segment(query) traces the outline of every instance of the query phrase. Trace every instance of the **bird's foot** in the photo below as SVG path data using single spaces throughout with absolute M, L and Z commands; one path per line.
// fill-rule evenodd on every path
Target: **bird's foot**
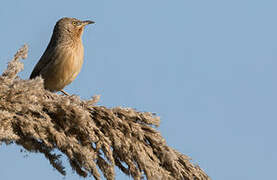
M 69 94 L 63 90 L 61 90 L 62 93 L 67 96 L 70 96 L 70 94 Z

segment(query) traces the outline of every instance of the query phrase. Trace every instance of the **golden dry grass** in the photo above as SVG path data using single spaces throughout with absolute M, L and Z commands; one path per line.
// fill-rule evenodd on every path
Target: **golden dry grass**
M 0 144 L 4 142 L 5 144 L 15 143 L 21 146 L 28 151 L 32 152 L 43 153 L 53 167 L 58 170 L 61 174 L 65 175 L 66 173 L 60 158 L 63 155 L 67 157 L 71 166 L 79 176 L 85 177 L 91 175 L 96 179 L 100 179 L 100 173 L 97 167 L 101 170 L 106 179 L 115 179 L 114 167 L 117 165 L 122 172 L 138 180 L 144 177 L 148 179 L 175 179 L 198 180 L 206 180 L 210 178 L 198 167 L 194 165 L 190 162 L 188 157 L 166 145 L 165 139 L 161 135 L 154 127 L 159 125 L 159 117 L 147 112 L 139 112 L 131 108 L 120 108 L 122 107 L 109 108 L 95 105 L 99 97 L 97 96 L 89 100 L 82 100 L 77 96 L 64 96 L 49 92 L 43 88 L 43 81 L 40 77 L 32 80 L 23 80 L 16 75 L 23 69 L 23 64 L 19 60 L 27 57 L 28 46 L 24 45 L 9 63 L 7 68 L 0 77 Z M 55 154 L 53 150 L 59 150 L 61 154 Z

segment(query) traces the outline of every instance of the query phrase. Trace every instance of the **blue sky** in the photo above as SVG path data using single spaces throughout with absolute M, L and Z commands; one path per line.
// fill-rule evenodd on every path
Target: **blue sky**
M 19 47 L 26 43 L 30 48 L 28 60 L 24 60 L 25 70 L 19 75 L 24 79 L 28 78 L 33 68 L 48 44 L 55 22 L 62 17 L 75 17 L 83 20 L 90 19 L 97 23 L 87 27 L 83 36 L 85 51 L 85 61 L 81 72 L 74 82 L 65 89 L 68 93 L 80 95 L 85 100 L 96 94 L 101 94 L 100 104 L 110 107 L 121 106 L 135 108 L 140 111 L 156 112 L 161 118 L 161 125 L 158 129 L 171 147 L 191 157 L 194 163 L 198 164 L 213 180 L 253 179 L 273 179 L 277 161 L 276 126 L 277 87 L 276 83 L 277 38 L 276 11 L 277 1 L 239 0 L 226 1 L 218 0 L 174 0 L 145 0 L 135 1 L 125 0 L 109 1 L 105 0 L 99 1 L 88 0 L 78 1 L 67 0 L 29 1 L 12 0 L 0 2 L 1 31 L 0 36 L 0 72 L 4 70 L 8 62 Z M 47 160 L 40 154 L 28 154 L 20 153 L 20 148 L 14 145 L 8 146 L 2 145 L 0 149 L 0 179 L 52 179 L 63 180 L 62 176 L 50 166 Z M 67 162 L 68 174 L 66 180 L 81 179 L 76 174 L 72 174 Z M 130 179 L 117 171 L 117 179 Z

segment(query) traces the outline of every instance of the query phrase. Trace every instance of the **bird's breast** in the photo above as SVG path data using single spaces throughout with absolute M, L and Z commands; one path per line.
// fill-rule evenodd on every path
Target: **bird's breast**
M 76 47 L 70 52 L 69 57 L 67 60 L 63 61 L 62 67 L 61 71 L 63 72 L 63 80 L 66 85 L 70 83 L 76 78 L 80 71 L 83 63 L 84 54 L 84 50 L 82 44 L 81 45 Z
M 55 91 L 62 90 L 65 86 L 69 84 L 76 78 L 80 71 L 83 63 L 84 54 L 84 50 L 81 42 L 78 46 L 70 47 L 71 46 L 61 48 L 54 61 L 53 69 L 51 69 L 52 73 L 52 77 L 45 84 L 49 86 L 48 89 L 54 89 Z

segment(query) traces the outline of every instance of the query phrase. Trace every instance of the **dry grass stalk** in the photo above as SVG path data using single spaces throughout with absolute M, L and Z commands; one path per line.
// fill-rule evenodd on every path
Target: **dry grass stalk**
M 60 159 L 61 154 L 55 154 L 53 150 L 57 149 L 68 158 L 71 166 L 79 175 L 85 177 L 90 174 L 96 179 L 100 179 L 100 174 L 97 167 L 101 170 L 106 179 L 115 179 L 114 165 L 118 166 L 125 174 L 129 175 L 138 180 L 144 177 L 148 179 L 171 179 L 206 180 L 210 178 L 197 166 L 195 166 L 190 162 L 188 157 L 167 146 L 165 140 L 153 126 L 159 126 L 159 118 L 150 113 L 144 112 L 138 112 L 133 109 L 117 107 L 111 109 L 101 106 L 93 105 L 99 100 L 98 96 L 86 101 L 76 96 L 66 96 L 60 95 L 46 91 L 43 87 L 43 81 L 40 77 L 33 80 L 22 80 L 16 74 L 23 69 L 23 64 L 19 60 L 27 57 L 28 48 L 25 44 L 16 54 L 9 64 L 7 68 L 0 78 L 0 142 L 11 143 L 15 143 L 25 148 L 27 151 L 43 153 L 53 167 L 58 170 L 61 174 L 65 175 L 66 173 Z

